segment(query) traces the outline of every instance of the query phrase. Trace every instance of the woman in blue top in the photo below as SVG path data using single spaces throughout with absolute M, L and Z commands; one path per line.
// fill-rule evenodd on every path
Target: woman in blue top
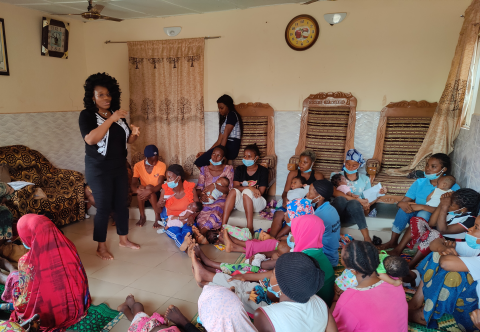
M 423 210 L 419 211 L 414 211 L 411 204 L 408 202 L 414 202 L 419 205 L 425 205 L 429 194 L 433 192 L 437 185 L 437 181 L 440 176 L 449 175 L 451 171 L 451 162 L 449 157 L 446 154 L 438 153 L 433 155 L 429 158 L 425 167 L 425 178 L 418 179 L 411 185 L 404 198 L 396 205 L 400 208 L 397 213 L 392 228 L 392 233 L 390 241 L 380 246 L 379 249 L 395 248 L 398 244 L 399 236 L 409 223 L 411 218 L 417 216 L 429 221 L 431 213 Z M 455 191 L 461 188 L 456 183 L 451 189 Z
M 358 173 L 358 171 L 365 163 L 362 154 L 355 149 L 351 149 L 347 151 L 345 163 L 343 169 L 340 173 L 346 177 L 348 185 L 355 196 L 349 196 L 342 192 L 336 189 L 334 189 L 333 195 L 335 198 L 332 204 L 336 209 L 342 222 L 348 224 L 357 224 L 358 227 L 364 238 L 364 241 L 371 242 L 366 222 L 364 210 L 369 210 L 370 206 L 368 200 L 363 198 L 363 192 L 367 189 L 371 188 L 371 184 L 370 179 L 367 175 Z M 381 193 L 386 193 L 386 188 L 382 188 Z M 332 173 L 332 176 L 337 173 Z
M 226 150 L 225 157 L 226 161 L 236 159 L 239 152 L 242 133 L 242 121 L 240 116 L 236 110 L 234 104 L 233 99 L 227 95 L 222 95 L 217 101 L 219 112 L 219 135 L 217 140 L 207 152 L 200 152 L 196 155 L 196 159 L 194 163 L 198 168 L 205 166 L 209 166 L 212 153 L 215 147 L 220 145 L 224 146 Z

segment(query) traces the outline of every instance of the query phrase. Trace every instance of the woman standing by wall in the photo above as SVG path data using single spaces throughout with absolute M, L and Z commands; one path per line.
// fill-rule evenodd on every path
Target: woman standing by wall
M 118 235 L 120 236 L 120 246 L 138 250 L 140 245 L 130 242 L 127 237 L 129 212 L 127 203 L 129 186 L 125 160 L 127 156 L 127 145 L 135 142 L 139 134 L 139 128 L 132 125 L 130 129 L 125 119 L 127 111 L 120 109 L 120 98 L 121 92 L 116 79 L 105 73 L 98 73 L 90 76 L 86 81 L 84 86 L 85 92 L 84 103 L 85 109 L 80 113 L 79 122 L 80 130 L 85 142 L 85 176 L 95 198 L 97 212 L 94 222 L 94 241 L 98 241 L 97 256 L 105 260 L 113 260 L 113 255 L 107 250 L 106 239 L 109 215 L 113 208 Z
M 217 140 L 207 152 L 199 152 L 196 157 L 195 165 L 200 168 L 201 167 L 210 165 L 210 159 L 213 151 L 216 146 L 221 145 L 225 147 L 226 151 L 225 157 L 226 161 L 236 159 L 239 152 L 242 133 L 242 123 L 241 118 L 235 108 L 233 100 L 229 95 L 222 95 L 217 101 L 219 112 L 219 135 Z

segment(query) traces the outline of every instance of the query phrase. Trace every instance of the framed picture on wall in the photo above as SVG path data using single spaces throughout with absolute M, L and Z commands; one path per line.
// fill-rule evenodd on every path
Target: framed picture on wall
M 43 17 L 42 24 L 42 34 L 41 55 L 46 56 L 68 59 L 68 55 L 69 23 L 49 18 Z
M 9 75 L 9 69 L 7 51 L 6 45 L 5 28 L 4 19 L 0 18 L 0 75 Z

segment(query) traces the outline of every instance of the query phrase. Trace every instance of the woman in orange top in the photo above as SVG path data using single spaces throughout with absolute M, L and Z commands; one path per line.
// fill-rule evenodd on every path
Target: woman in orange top
M 160 199 L 158 202 L 158 207 L 161 208 L 165 207 L 167 211 L 167 216 L 177 216 L 188 208 L 187 207 L 190 203 L 199 201 L 195 188 L 195 183 L 185 181 L 183 167 L 177 164 L 171 164 L 168 168 L 166 172 L 167 183 L 162 185 L 162 191 Z M 165 232 L 169 237 L 173 239 L 180 250 L 185 251 L 190 243 L 193 223 L 193 220 L 189 220 L 183 227 L 170 227 Z M 156 221 L 153 227 L 157 228 L 161 226 Z

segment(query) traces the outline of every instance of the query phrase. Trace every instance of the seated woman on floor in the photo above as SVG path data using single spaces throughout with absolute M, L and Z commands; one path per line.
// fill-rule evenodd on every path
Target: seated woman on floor
M 140 214 L 140 218 L 136 225 L 142 227 L 146 221 L 145 210 L 145 205 L 148 201 L 154 210 L 155 216 L 155 221 L 160 220 L 160 213 L 156 203 L 157 203 L 160 196 L 160 191 L 165 179 L 166 164 L 158 160 L 159 156 L 158 148 L 154 145 L 147 145 L 144 150 L 144 155 L 146 159 L 139 162 L 134 165 L 133 176 L 131 186 L 132 193 L 137 193 L 138 206 Z
M 205 205 L 197 218 L 197 222 L 199 230 L 202 235 L 206 235 L 209 230 L 213 230 L 221 228 L 226 198 L 228 194 L 229 190 L 233 188 L 234 178 L 234 171 L 232 165 L 224 165 L 225 153 L 225 148 L 222 146 L 216 146 L 211 153 L 210 165 L 201 167 L 197 187 L 196 186 L 197 194 Z M 228 179 L 228 185 L 222 184 L 222 180 L 226 183 Z M 206 244 L 206 241 L 199 242 L 197 238 L 198 243 Z
M 234 207 L 240 211 L 244 211 L 247 219 L 247 226 L 252 234 L 254 234 L 253 221 L 253 213 L 262 211 L 266 206 L 266 201 L 264 195 L 268 185 L 268 169 L 258 164 L 260 156 L 260 152 L 256 144 L 245 146 L 243 164 L 237 167 L 234 174 L 233 188 L 229 193 L 226 200 L 222 224 L 226 225 Z
M 279 258 L 273 271 L 268 272 L 268 280 L 262 289 L 268 289 L 268 296 L 277 304 L 269 306 L 263 301 L 260 305 L 253 301 L 248 299 L 255 286 L 261 286 L 257 283 L 251 283 L 234 280 L 230 282 L 222 279 L 220 286 L 224 286 L 225 291 L 229 289 L 239 296 L 246 311 L 254 315 L 255 331 L 311 331 L 315 332 L 336 331 L 334 320 L 328 312 L 328 306 L 322 299 L 315 295 L 319 290 L 324 288 L 325 273 L 321 268 L 317 260 L 303 253 L 295 252 L 284 254 Z M 212 284 L 216 284 L 217 278 L 213 272 L 208 271 L 198 258 L 197 253 L 201 253 L 199 246 L 193 246 L 191 254 L 195 280 L 205 290 L 209 291 Z M 175 317 L 167 311 L 166 317 L 183 328 L 188 322 L 175 307 Z M 207 316 L 202 311 L 199 299 L 199 313 L 202 324 Z M 219 306 L 214 305 L 215 311 L 221 314 L 222 310 L 218 310 Z M 214 331 L 226 331 L 224 328 Z M 207 332 L 211 331 L 205 324 Z M 245 331 L 241 328 L 234 331 Z
M 475 331 L 475 327 L 468 314 L 479 307 L 478 295 L 480 291 L 479 281 L 480 277 L 480 223 L 480 217 L 477 217 L 474 226 L 470 228 L 465 236 L 465 242 L 447 241 L 443 239 L 437 239 L 430 244 L 431 253 L 420 263 L 415 273 L 421 276 L 421 282 L 414 297 L 408 303 L 410 321 L 433 328 L 437 325 L 436 321 L 446 314 L 452 314 L 457 324 L 467 331 Z
M 190 203 L 199 201 L 195 187 L 195 183 L 184 180 L 184 172 L 183 167 L 177 164 L 171 164 L 166 171 L 166 177 L 167 183 L 163 184 L 161 196 L 158 202 L 158 207 L 161 208 L 165 207 L 166 212 L 162 212 L 162 215 L 167 216 L 178 216 L 185 211 Z M 161 229 L 156 232 L 164 232 L 175 241 L 175 244 L 179 247 L 181 251 L 185 251 L 192 238 L 192 226 L 194 225 L 196 214 L 192 214 L 192 217 L 184 223 L 183 227 L 171 227 L 166 230 Z M 156 223 L 160 228 L 160 225 L 155 221 L 154 228 Z
M 284 190 L 282 194 L 282 199 L 278 202 L 280 206 L 277 206 L 277 210 L 274 215 L 270 233 L 271 236 L 276 238 L 282 236 L 278 234 L 284 225 L 284 214 L 287 210 L 288 197 L 288 193 L 291 189 L 293 178 L 300 176 L 306 180 L 306 184 L 309 186 L 316 180 L 321 180 L 325 178 L 321 172 L 316 172 L 312 169 L 317 156 L 314 151 L 307 149 L 300 154 L 299 161 L 298 170 L 290 171 L 287 176 Z
M 20 258 L 17 271 L 12 271 L 6 281 L 6 287 L 2 297 L 5 302 L 12 303 L 14 309 L 9 320 L 17 322 L 22 322 L 31 318 L 39 313 L 42 330 L 64 331 L 69 327 L 79 322 L 86 314 L 91 302 L 87 277 L 79 256 L 73 243 L 65 237 L 47 217 L 34 214 L 27 214 L 19 219 L 17 227 L 20 238 L 29 252 Z
M 406 247 L 413 249 L 418 242 L 418 251 L 409 263 L 409 267 L 412 269 L 426 256 L 430 253 L 430 243 L 438 238 L 444 238 L 448 240 L 463 240 L 468 229 L 474 226 L 475 221 L 475 217 L 478 213 L 480 201 L 480 194 L 474 190 L 466 188 L 467 189 L 460 189 L 453 193 L 444 194 L 439 205 L 431 216 L 428 222 L 424 219 L 420 217 L 414 217 L 410 219 L 410 226 L 406 231 L 399 245 L 390 254 L 399 256 Z
M 365 217 L 365 211 L 369 211 L 370 207 L 368 200 L 363 198 L 363 192 L 367 189 L 371 188 L 370 178 L 366 175 L 358 172 L 360 168 L 364 166 L 365 162 L 361 153 L 355 149 L 351 149 L 347 151 L 345 163 L 341 172 L 330 175 L 339 174 L 345 176 L 348 186 L 351 189 L 353 196 L 348 195 L 336 189 L 334 189 L 333 195 L 335 198 L 332 204 L 335 208 L 340 216 L 342 223 L 351 224 L 357 224 L 358 227 L 363 236 L 365 241 L 370 242 L 371 241 Z M 385 194 L 386 192 L 386 188 L 382 188 L 380 193 Z
M 339 332 L 367 331 L 372 332 L 405 332 L 408 328 L 408 309 L 405 294 L 403 287 L 397 287 L 379 279 L 377 272 L 380 263 L 378 250 L 371 243 L 362 241 L 352 241 L 342 249 L 341 258 L 345 268 L 350 270 L 355 275 L 358 285 L 348 289 L 342 293 L 337 301 L 333 303 L 330 309 L 336 322 Z
M 425 168 L 425 178 L 419 178 L 413 183 L 401 201 L 396 205 L 401 209 L 398 209 L 392 228 L 392 232 L 391 239 L 386 243 L 380 246 L 379 249 L 395 248 L 398 244 L 399 236 L 406 227 L 412 217 L 420 217 L 424 219 L 428 222 L 432 214 L 424 209 L 426 205 L 428 196 L 434 191 L 437 186 L 438 179 L 442 176 L 449 175 L 451 171 L 451 160 L 446 154 L 438 153 L 431 156 L 427 161 Z M 457 183 L 450 189 L 453 191 L 460 189 Z M 412 205 L 412 202 L 417 203 Z

